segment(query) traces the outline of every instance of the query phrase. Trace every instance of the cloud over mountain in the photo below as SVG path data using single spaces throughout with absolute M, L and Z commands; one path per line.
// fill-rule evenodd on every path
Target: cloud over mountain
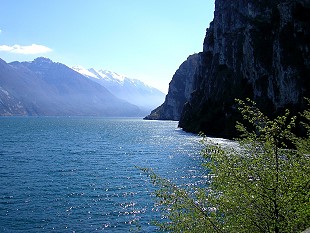
M 21 45 L 17 45 L 17 44 L 12 46 L 4 45 L 0 45 L 0 51 L 19 54 L 38 54 L 47 53 L 52 51 L 53 50 L 43 45 L 39 45 L 35 44 L 23 46 Z M 1 29 L 0 32 L 1 34 Z

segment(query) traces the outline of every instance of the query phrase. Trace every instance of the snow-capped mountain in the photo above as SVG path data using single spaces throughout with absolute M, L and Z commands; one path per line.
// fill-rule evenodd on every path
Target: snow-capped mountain
M 54 62 L 46 58 L 38 58 L 31 62 L 17 62 L 7 63 L 0 59 L 0 115 L 25 115 L 64 116 L 97 116 L 120 117 L 137 117 L 145 115 L 145 111 L 141 111 L 139 107 L 116 97 L 104 87 L 80 74 L 63 64 Z
M 101 69 L 97 70 L 92 68 L 88 69 L 84 68 L 81 66 L 76 66 L 71 69 L 98 83 L 103 86 L 107 89 L 114 95 L 119 98 L 127 101 L 130 103 L 134 104 L 147 111 L 148 111 L 162 104 L 165 98 L 165 94 L 157 89 L 150 86 L 137 79 L 132 79 L 120 74 L 106 70 Z

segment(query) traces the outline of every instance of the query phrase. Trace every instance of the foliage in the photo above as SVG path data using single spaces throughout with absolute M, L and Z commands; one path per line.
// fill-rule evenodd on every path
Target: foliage
M 175 232 L 193 233 L 197 232 L 198 233 L 209 232 L 208 229 L 218 228 L 213 221 L 212 216 L 213 215 L 211 211 L 207 211 L 204 206 L 207 206 L 204 200 L 207 200 L 205 190 L 201 189 L 196 189 L 195 195 L 187 190 L 179 187 L 168 180 L 162 178 L 155 173 L 151 169 L 145 168 L 139 168 L 144 172 L 149 175 L 154 185 L 161 187 L 159 190 L 155 191 L 155 195 L 158 200 L 156 204 L 162 213 L 162 221 L 156 221 L 155 223 L 162 231 Z M 204 202 L 199 202 L 198 200 L 202 200 Z
M 154 184 L 161 188 L 155 194 L 157 198 L 157 203 L 163 212 L 164 220 L 157 224 L 161 230 L 172 232 L 294 232 L 305 230 L 310 224 L 310 209 L 309 200 L 310 180 L 309 176 L 310 128 L 310 111 L 306 111 L 300 115 L 304 118 L 303 125 L 307 131 L 307 137 L 303 138 L 295 136 L 293 132 L 296 122 L 296 116 L 291 117 L 288 109 L 284 115 L 271 120 L 260 111 L 253 102 L 248 99 L 246 102 L 237 99 L 239 109 L 245 121 L 251 124 L 250 128 L 238 122 L 236 127 L 241 134 L 237 147 L 224 147 L 210 143 L 207 138 L 203 136 L 204 149 L 202 153 L 205 159 L 203 166 L 207 169 L 209 175 L 205 187 L 201 187 L 191 191 L 181 188 L 158 176 L 149 169 L 143 169 L 150 177 Z

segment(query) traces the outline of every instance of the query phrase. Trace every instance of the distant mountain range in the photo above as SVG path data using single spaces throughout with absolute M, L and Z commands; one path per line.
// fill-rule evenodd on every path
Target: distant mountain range
M 17 62 L 7 63 L 0 59 L 0 115 L 17 115 L 72 116 L 96 116 L 119 117 L 137 117 L 144 116 L 148 109 L 159 104 L 154 102 L 157 96 L 159 100 L 161 93 L 163 102 L 164 94 L 157 90 L 148 86 L 137 80 L 133 80 L 141 85 L 137 85 L 135 90 L 131 84 L 127 91 L 125 87 L 132 81 L 123 77 L 122 92 L 123 98 L 118 97 L 117 88 L 113 94 L 110 86 L 114 86 L 116 74 L 111 72 L 112 76 L 110 84 L 107 80 L 104 87 L 104 82 L 98 82 L 94 77 L 90 77 L 77 71 L 77 68 L 72 69 L 63 64 L 54 62 L 49 59 L 40 57 L 31 62 Z M 125 96 L 125 93 L 134 93 L 137 97 L 139 92 L 144 100 L 148 103 L 144 105 L 140 102 L 134 103 L 133 98 Z M 142 95 L 144 86 L 145 95 Z M 100 74 L 100 79 L 105 78 Z M 104 71 L 108 74 L 110 72 Z
M 96 82 L 108 89 L 112 93 L 117 97 L 125 100 L 131 103 L 136 105 L 144 111 L 148 112 L 163 103 L 165 96 L 162 92 L 155 88 L 149 86 L 137 79 L 131 79 L 125 76 L 107 70 L 99 69 L 101 70 L 96 70 L 92 68 L 86 69 L 80 66 L 76 66 L 71 68 L 78 72 L 91 80 Z

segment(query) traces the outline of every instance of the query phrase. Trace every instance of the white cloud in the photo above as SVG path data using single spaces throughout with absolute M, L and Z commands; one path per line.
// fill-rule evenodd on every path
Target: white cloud
M 33 45 L 26 46 L 16 45 L 10 46 L 4 45 L 0 45 L 0 51 L 8 52 L 12 53 L 21 54 L 38 54 L 50 52 L 53 50 L 47 47 L 42 45 L 32 44 Z
M 0 28 L 0 33 L 1 35 L 2 31 Z

